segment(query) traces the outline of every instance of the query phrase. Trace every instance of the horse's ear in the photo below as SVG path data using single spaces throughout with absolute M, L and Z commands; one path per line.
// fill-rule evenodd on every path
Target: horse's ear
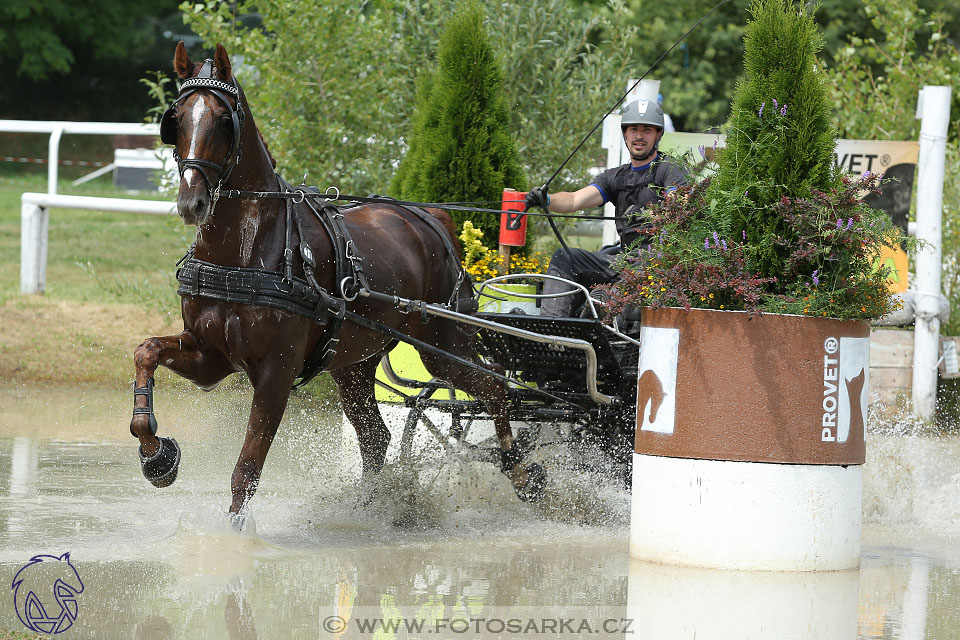
M 189 77 L 193 69 L 193 64 L 190 60 L 183 42 L 182 40 L 177 45 L 173 62 L 174 69 L 181 79 L 185 79 Z
M 232 67 L 226 50 L 219 42 L 216 46 L 214 57 L 214 64 L 218 71 L 220 76 L 220 79 L 225 82 L 232 82 Z

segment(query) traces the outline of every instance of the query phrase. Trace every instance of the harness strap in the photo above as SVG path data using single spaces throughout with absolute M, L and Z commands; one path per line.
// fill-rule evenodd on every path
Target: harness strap
M 579 405 L 570 401 L 484 367 L 478 363 L 462 358 L 430 344 L 410 336 L 394 328 L 377 321 L 365 317 L 348 310 L 345 314 L 346 319 L 359 325 L 378 332 L 411 345 L 420 350 L 449 359 L 477 372 L 493 377 L 503 382 L 522 387 L 581 410 L 586 410 Z
M 149 426 L 151 435 L 156 435 L 158 428 L 158 424 L 154 414 L 153 405 L 153 399 L 154 379 L 151 375 L 145 387 L 138 387 L 134 388 L 134 395 L 135 401 L 138 396 L 145 396 L 147 400 L 146 407 L 134 407 L 133 411 L 133 415 L 147 415 L 149 418 Z M 133 432 L 131 427 L 131 435 L 137 436 Z
M 345 307 L 343 301 L 332 297 L 324 289 L 316 290 L 302 279 L 295 278 L 288 280 L 279 272 L 239 267 L 224 267 L 189 257 L 177 271 L 178 295 L 204 297 L 234 303 L 267 306 L 311 318 L 320 323 L 332 316 L 342 315 Z

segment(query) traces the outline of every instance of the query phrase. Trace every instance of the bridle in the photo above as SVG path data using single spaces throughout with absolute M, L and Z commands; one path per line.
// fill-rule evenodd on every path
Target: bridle
M 222 103 L 230 112 L 233 129 L 233 138 L 230 148 L 221 164 L 199 158 L 191 158 L 181 159 L 175 147 L 174 154 L 181 179 L 186 169 L 191 168 L 197 170 L 203 178 L 211 204 L 211 211 L 219 197 L 221 187 L 242 157 L 242 141 L 241 137 L 244 119 L 244 112 L 240 102 L 238 85 L 235 78 L 229 83 L 213 78 L 213 60 L 206 59 L 197 75 L 186 80 L 181 86 L 178 96 L 162 116 L 160 126 L 160 136 L 163 143 L 176 146 L 178 135 L 178 125 L 176 119 L 177 104 L 198 90 L 207 90 Z M 206 170 L 216 170 L 217 178 L 215 182 L 208 174 Z M 230 102 L 227 93 L 235 99 L 236 107 Z

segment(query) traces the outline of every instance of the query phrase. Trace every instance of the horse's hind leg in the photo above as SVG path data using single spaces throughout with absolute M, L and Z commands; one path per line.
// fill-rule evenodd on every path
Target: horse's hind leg
M 501 448 L 501 471 L 510 479 L 516 493 L 523 501 L 536 501 L 541 497 L 546 481 L 546 473 L 540 465 L 534 464 L 523 465 L 523 454 L 515 444 L 509 420 L 508 401 L 504 383 L 490 375 L 446 357 L 421 351 L 420 356 L 426 368 L 433 376 L 450 383 L 482 401 L 493 419 L 499 444 Z M 463 334 L 455 325 L 446 321 L 434 320 L 427 326 L 436 328 L 432 337 L 441 349 L 459 357 L 476 363 L 483 368 L 500 373 L 491 366 L 481 365 L 478 360 L 472 338 Z
M 376 370 L 381 358 L 372 357 L 358 363 L 332 371 L 331 375 L 338 386 L 345 415 L 353 426 L 357 434 L 364 477 L 372 473 L 377 473 L 382 469 L 391 437 L 377 405 L 374 391 Z

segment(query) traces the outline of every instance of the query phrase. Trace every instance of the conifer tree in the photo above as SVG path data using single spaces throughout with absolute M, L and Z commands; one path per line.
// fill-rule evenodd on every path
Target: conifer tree
M 524 179 L 515 140 L 509 130 L 509 111 L 503 92 L 503 76 L 499 61 L 485 27 L 483 6 L 476 0 L 463 0 L 439 39 L 437 69 L 418 80 L 418 95 L 412 135 L 409 140 L 409 148 L 391 182 L 391 191 L 402 199 L 430 202 L 499 201 L 504 187 L 523 189 Z M 451 211 L 459 231 L 465 219 L 484 231 L 484 240 L 488 245 L 496 242 L 499 226 L 498 216 L 490 214 Z
M 836 132 L 822 70 L 817 59 L 823 41 L 812 16 L 793 0 L 754 0 L 750 9 L 752 17 L 745 30 L 744 77 L 737 85 L 727 128 L 726 146 L 719 158 L 717 173 L 711 183 L 708 198 L 724 209 L 725 232 L 738 235 L 745 231 L 755 252 L 750 262 L 765 276 L 781 276 L 785 258 L 778 254 L 773 239 L 790 235 L 783 217 L 772 214 L 771 207 L 785 197 L 810 197 L 811 190 L 828 191 L 840 183 L 834 156 Z

